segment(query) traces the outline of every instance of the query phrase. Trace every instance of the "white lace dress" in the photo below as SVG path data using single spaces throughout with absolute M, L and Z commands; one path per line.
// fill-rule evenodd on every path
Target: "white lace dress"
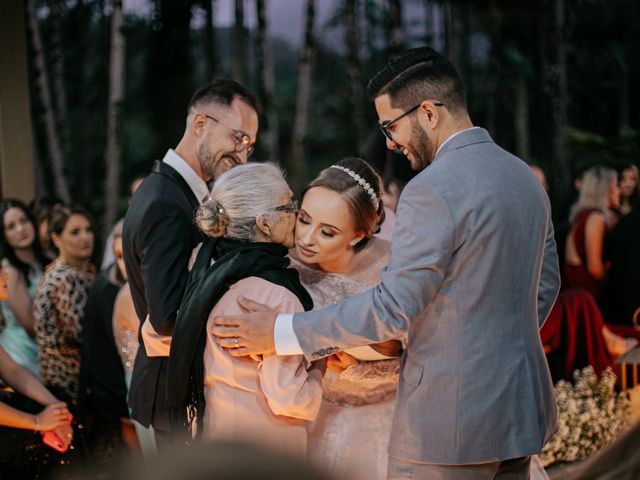
M 308 449 L 309 458 L 331 472 L 352 479 L 386 479 L 387 453 L 400 367 L 399 359 L 374 361 L 360 361 L 338 374 L 328 370 L 324 379 L 324 396 L 319 415 L 309 428 Z M 379 270 L 386 262 L 386 250 L 375 254 L 377 249 L 386 249 L 389 243 L 380 241 L 359 254 L 367 264 L 360 269 L 357 280 L 336 274 L 328 274 L 294 260 L 291 264 L 299 271 L 301 280 L 313 298 L 315 310 L 359 294 L 376 285 L 379 280 Z M 367 347 L 346 351 L 357 358 L 365 358 Z

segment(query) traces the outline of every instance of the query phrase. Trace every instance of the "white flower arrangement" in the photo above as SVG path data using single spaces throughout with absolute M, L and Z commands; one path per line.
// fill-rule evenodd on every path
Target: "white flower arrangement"
M 544 466 L 563 461 L 569 462 L 586 458 L 616 438 L 616 436 L 630 424 L 630 401 L 624 393 L 615 393 L 616 376 L 609 367 L 602 373 L 599 380 L 591 366 L 574 372 L 574 385 L 566 381 L 559 381 L 554 388 L 558 413 L 558 431 L 543 448 L 540 458 Z

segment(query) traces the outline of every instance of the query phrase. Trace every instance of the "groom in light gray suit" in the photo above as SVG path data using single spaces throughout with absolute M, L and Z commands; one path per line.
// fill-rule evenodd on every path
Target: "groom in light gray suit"
M 369 86 L 389 149 L 402 149 L 414 169 L 425 169 L 407 185 L 400 198 L 388 267 L 381 272 L 382 283 L 368 292 L 322 310 L 284 316 L 252 302 L 243 302 L 253 313 L 237 317 L 214 318 L 219 343 L 236 356 L 276 350 L 280 355 L 302 353 L 312 361 L 340 350 L 395 338 L 408 330 L 408 345 L 404 356 L 389 450 L 389 478 L 460 479 L 529 478 L 530 456 L 539 452 L 556 427 L 556 413 L 551 379 L 538 332 L 555 301 L 559 286 L 558 264 L 547 195 L 525 163 L 496 145 L 484 129 L 473 127 L 467 112 L 464 86 L 457 70 L 436 51 L 419 47 L 391 61 L 371 79 Z

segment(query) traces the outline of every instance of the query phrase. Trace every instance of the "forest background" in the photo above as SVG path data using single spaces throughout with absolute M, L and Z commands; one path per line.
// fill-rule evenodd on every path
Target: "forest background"
M 640 61 L 640 3 L 636 0 L 58 0 L 27 0 L 30 94 L 35 139 L 37 195 L 75 201 L 90 209 L 97 219 L 98 231 L 106 232 L 127 207 L 127 185 L 132 177 L 148 172 L 154 159 L 162 158 L 167 148 L 175 146 L 183 133 L 188 99 L 197 88 L 220 76 L 237 79 L 259 95 L 263 108 L 255 159 L 275 161 L 287 169 L 289 181 L 297 191 L 321 169 L 345 156 L 361 156 L 372 163 L 388 181 L 394 177 L 405 183 L 412 175 L 403 156 L 387 152 L 372 103 L 364 94 L 368 78 L 390 57 L 410 47 L 428 45 L 443 53 L 460 69 L 467 87 L 470 114 L 474 123 L 488 129 L 497 144 L 546 171 L 556 217 L 565 215 L 575 176 L 592 164 L 616 166 L 640 162 Z

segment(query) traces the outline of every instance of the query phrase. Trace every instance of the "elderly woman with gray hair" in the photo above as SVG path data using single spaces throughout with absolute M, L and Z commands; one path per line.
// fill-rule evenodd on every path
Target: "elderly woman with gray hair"
M 208 238 L 200 247 L 189 277 L 174 329 L 168 367 L 168 396 L 173 433 L 186 432 L 201 434 L 206 439 L 238 439 L 267 443 L 273 447 L 302 455 L 306 454 L 306 424 L 314 419 L 319 411 L 322 395 L 322 367 L 307 364 L 302 356 L 280 357 L 274 354 L 255 357 L 234 358 L 218 345 L 214 336 L 209 333 L 212 316 L 240 314 L 241 310 L 235 299 L 242 296 L 284 311 L 310 310 L 313 306 L 311 298 L 300 282 L 296 271 L 288 267 L 287 253 L 294 243 L 293 231 L 297 209 L 290 190 L 279 168 L 271 164 L 252 163 L 235 167 L 218 178 L 213 186 L 210 199 L 198 210 L 196 221 Z

